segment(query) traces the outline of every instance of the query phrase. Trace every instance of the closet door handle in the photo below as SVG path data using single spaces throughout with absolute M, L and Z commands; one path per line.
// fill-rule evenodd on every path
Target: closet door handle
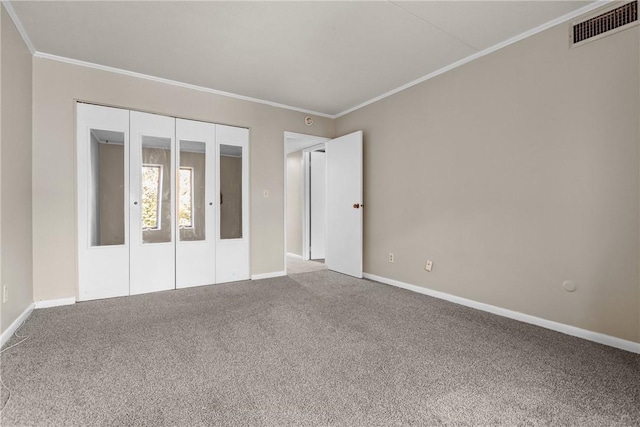
M 134 205 L 138 205 L 138 202 L 136 201 L 133 202 Z

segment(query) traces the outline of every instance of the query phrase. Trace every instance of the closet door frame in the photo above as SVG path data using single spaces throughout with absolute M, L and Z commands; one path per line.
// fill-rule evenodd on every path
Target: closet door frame
M 82 301 L 139 294 L 179 288 L 250 279 L 250 170 L 249 129 L 190 120 L 114 107 L 110 107 L 76 101 L 76 174 L 78 267 L 78 300 Z M 124 187 L 123 191 L 124 245 L 98 246 L 90 244 L 90 182 L 88 178 L 91 172 L 89 129 L 113 130 L 124 134 Z M 178 135 L 178 121 L 185 123 L 196 123 L 208 128 L 209 135 L 205 141 L 206 147 L 206 243 L 179 240 L 178 174 L 180 164 L 178 140 L 199 140 L 188 135 Z M 141 218 L 142 200 L 142 136 L 170 139 L 170 182 L 164 182 L 171 187 L 171 202 L 170 241 L 159 243 L 143 243 Z M 221 239 L 220 231 L 220 145 L 242 147 L 242 238 Z M 198 273 L 188 269 L 205 264 L 208 268 Z M 178 268 L 187 273 L 178 278 Z M 179 261 L 179 256 L 188 262 Z M 206 249 L 196 248 L 207 245 Z

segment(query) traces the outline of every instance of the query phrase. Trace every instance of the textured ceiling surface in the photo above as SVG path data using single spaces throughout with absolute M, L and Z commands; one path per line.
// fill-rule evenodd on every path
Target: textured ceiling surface
M 340 2 L 102 2 L 12 1 L 11 5 L 35 48 L 39 52 L 154 76 L 332 115 L 337 114 L 524 32 L 585 6 L 590 2 L 557 1 Z

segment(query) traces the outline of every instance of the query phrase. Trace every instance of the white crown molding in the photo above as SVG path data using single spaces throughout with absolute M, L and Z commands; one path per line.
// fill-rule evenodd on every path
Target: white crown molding
M 20 34 L 23 40 L 27 46 L 33 56 L 37 52 L 27 33 L 17 15 L 10 2 L 5 0 L 2 0 L 2 4 L 14 23 Z
M 4 346 L 4 345 L 18 329 L 26 319 L 27 319 L 34 309 L 34 303 L 31 303 L 11 324 L 0 336 L 0 347 Z
M 609 3 L 613 0 L 597 0 L 595 2 L 527 31 L 462 59 L 413 81 L 348 109 L 335 115 L 334 118 L 338 118 L 405 90 L 449 71 L 515 43 L 532 36 L 552 27 L 569 21 L 581 15 L 592 11 Z
M 281 277 L 286 276 L 286 271 L 278 271 L 276 272 L 271 272 L 267 273 L 255 274 L 251 275 L 251 280 L 258 280 L 272 278 Z
M 69 298 L 64 298 L 49 300 L 41 300 L 35 302 L 35 308 L 38 309 L 54 307 L 69 305 L 72 305 L 76 303 L 76 297 L 67 297 Z
M 480 302 L 419 286 L 367 273 L 363 273 L 364 278 L 385 284 L 408 290 L 472 308 L 541 327 L 608 346 L 640 354 L 640 343 L 630 341 L 604 334 L 549 320 L 526 314 Z
M 336 119 L 400 92 L 475 60 L 557 25 L 564 23 L 584 14 L 599 8 L 612 2 L 614 0 L 597 0 L 590 4 L 511 38 L 488 48 L 478 52 L 408 83 L 341 112 L 337 114 L 328 114 L 242 95 L 232 93 L 154 76 L 88 62 L 36 51 L 19 19 L 9 1 L 1 0 L 32 54 L 36 57 L 101 70 L 171 85 L 232 98 L 289 110 L 331 119 Z
M 130 71 L 113 67 L 88 62 L 41 52 L 36 52 L 33 57 L 46 59 L 99 70 L 128 76 L 180 87 L 193 90 L 251 102 L 289 110 L 307 114 L 333 119 L 334 116 L 327 114 L 278 103 L 251 97 L 218 90 L 186 83 L 154 76 Z

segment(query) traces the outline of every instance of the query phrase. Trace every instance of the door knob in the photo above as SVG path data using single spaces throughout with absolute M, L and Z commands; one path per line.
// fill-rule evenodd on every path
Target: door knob
M 353 203 L 353 208 L 357 209 L 360 208 L 361 205 L 359 203 L 355 203 L 354 205 Z
M 213 202 L 209 202 L 209 205 L 212 206 L 213 204 Z
M 138 202 L 136 201 L 134 201 L 134 205 L 138 205 Z

